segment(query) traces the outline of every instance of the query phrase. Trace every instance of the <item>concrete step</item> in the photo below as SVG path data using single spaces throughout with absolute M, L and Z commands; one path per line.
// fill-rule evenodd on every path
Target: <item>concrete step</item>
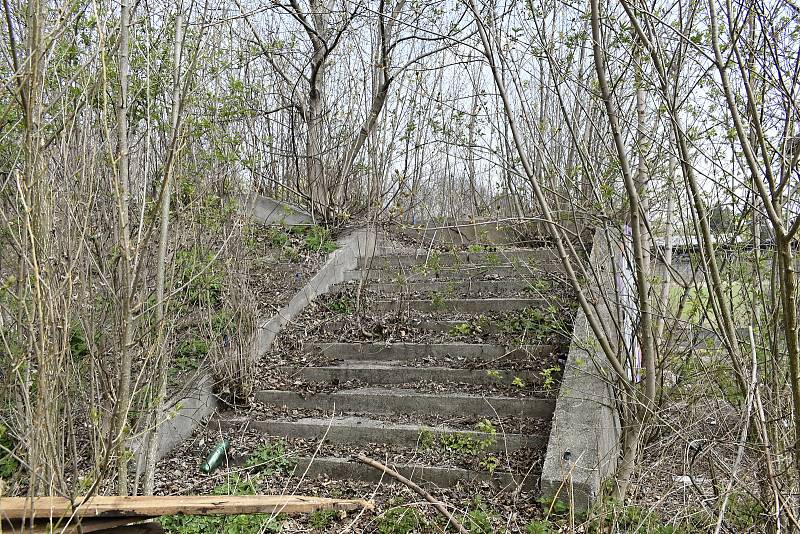
M 503 312 L 519 310 L 530 307 L 546 307 L 549 303 L 545 298 L 489 298 L 487 299 L 442 299 L 420 300 L 407 300 L 399 299 L 395 301 L 383 300 L 370 302 L 369 309 L 374 312 L 380 314 L 395 313 L 444 313 L 455 312 L 475 314 L 490 312 Z
M 453 333 L 455 328 L 475 328 L 470 321 L 461 319 L 427 319 L 418 321 L 410 321 L 408 325 L 421 330 L 439 333 Z M 344 321 L 335 320 L 320 325 L 319 327 L 322 332 L 333 334 L 339 333 L 346 329 L 347 325 Z M 503 328 L 499 325 L 495 323 L 480 324 L 480 333 L 485 334 L 498 334 L 503 333 Z
M 434 413 L 444 416 L 470 416 L 491 417 L 520 416 L 532 418 L 546 419 L 552 416 L 555 400 L 526 397 L 519 398 L 446 393 L 442 394 L 431 394 L 396 388 L 360 388 L 329 393 L 303 394 L 293 391 L 269 390 L 259 391 L 254 395 L 258 401 L 291 409 L 318 409 L 343 413 L 372 413 L 376 414 L 413 413 Z
M 485 251 L 477 252 L 455 252 L 419 251 L 415 253 L 377 255 L 370 258 L 360 258 L 358 264 L 360 268 L 383 269 L 396 269 L 402 267 L 411 267 L 426 266 L 432 269 L 446 267 L 472 265 L 497 266 L 503 264 L 518 264 L 525 263 L 535 266 L 540 263 L 548 263 L 560 260 L 554 248 L 543 247 L 532 249 Z
M 466 429 L 459 429 L 442 425 L 436 426 L 409 424 L 396 424 L 359 416 L 340 416 L 331 418 L 303 418 L 296 421 L 252 421 L 246 418 L 227 418 L 221 417 L 213 421 L 214 428 L 218 425 L 221 429 L 240 428 L 245 424 L 248 429 L 260 431 L 269 436 L 318 440 L 323 438 L 330 443 L 345 444 L 377 443 L 415 448 L 419 445 L 420 437 L 424 433 L 435 439 L 442 435 L 463 435 L 489 444 L 486 450 L 501 451 L 509 451 L 527 448 L 537 448 L 547 445 L 547 434 L 492 434 Z
M 388 462 L 388 466 L 407 478 L 419 483 L 426 483 L 441 488 L 453 488 L 460 482 L 484 482 L 506 491 L 513 491 L 521 485 L 524 491 L 533 490 L 538 482 L 538 473 L 522 473 L 514 474 L 498 470 L 493 473 L 456 468 L 436 467 L 418 464 L 404 464 L 398 465 Z M 336 480 L 357 480 L 372 483 L 393 483 L 391 479 L 378 470 L 354 460 L 341 458 L 323 457 L 310 458 L 304 457 L 299 458 L 293 476 L 309 478 L 324 477 Z
M 390 294 L 395 293 L 406 294 L 435 293 L 450 296 L 463 296 L 486 295 L 535 293 L 539 291 L 546 291 L 551 287 L 551 283 L 543 279 L 535 281 L 508 279 L 510 280 L 500 280 L 432 281 L 410 282 L 399 281 L 395 282 L 375 283 L 368 285 L 368 289 L 377 292 Z
M 540 381 L 540 377 L 533 373 L 525 370 L 485 369 L 468 369 L 444 367 L 426 367 L 404 366 L 399 362 L 377 361 L 364 361 L 362 362 L 348 362 L 333 366 L 295 367 L 286 367 L 285 370 L 291 375 L 307 382 L 318 382 L 335 384 L 355 380 L 372 385 L 393 384 L 411 384 L 417 382 L 428 381 L 438 383 L 463 383 L 487 385 L 503 385 L 510 386 L 517 376 L 526 384 L 532 384 Z
M 450 343 L 435 344 L 417 343 L 317 343 L 307 346 L 308 353 L 318 353 L 338 359 L 357 361 L 371 360 L 376 361 L 400 361 L 428 357 L 437 359 L 448 358 L 456 358 L 468 360 L 483 360 L 487 362 L 497 362 L 512 361 L 517 362 L 533 360 L 549 356 L 559 348 L 553 345 L 529 345 L 517 347 L 486 344 Z
M 503 327 L 494 322 L 485 324 L 476 325 L 469 321 L 461 320 L 447 320 L 429 319 L 427 320 L 422 320 L 414 324 L 415 327 L 421 330 L 440 333 L 445 333 L 460 334 L 473 332 L 483 334 L 500 334 L 504 332 Z
M 541 271 L 524 265 L 474 266 L 451 267 L 435 270 L 431 269 L 417 270 L 410 268 L 402 271 L 397 268 L 389 269 L 351 270 L 343 272 L 344 281 L 367 280 L 392 283 L 399 282 L 435 281 L 440 280 L 475 280 L 512 279 L 530 281 L 534 281 L 543 277 L 543 273 L 547 273 L 548 277 L 563 274 L 563 267 L 556 263 L 546 265 Z
M 432 243 L 447 245 L 471 245 L 477 243 L 489 246 L 503 245 L 516 247 L 531 246 L 532 242 L 548 241 L 550 234 L 545 223 L 538 220 L 462 220 L 449 219 L 442 221 L 431 221 L 413 224 L 407 223 L 396 223 L 393 233 L 399 233 L 416 242 L 418 248 L 426 248 Z M 577 243 L 578 236 L 589 248 L 593 231 L 587 222 L 587 216 L 569 211 L 553 212 L 554 219 L 570 238 Z

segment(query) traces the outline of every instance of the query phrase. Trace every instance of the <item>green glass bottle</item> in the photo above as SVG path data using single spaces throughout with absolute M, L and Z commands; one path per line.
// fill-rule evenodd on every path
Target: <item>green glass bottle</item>
M 201 472 L 205 474 L 209 474 L 219 467 L 225 457 L 230 444 L 229 440 L 225 439 L 214 447 L 200 467 Z

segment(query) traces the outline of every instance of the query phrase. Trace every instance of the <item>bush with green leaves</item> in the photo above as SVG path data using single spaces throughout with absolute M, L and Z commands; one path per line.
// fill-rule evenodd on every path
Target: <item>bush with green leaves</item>
M 184 294 L 186 301 L 192 304 L 202 304 L 216 306 L 220 302 L 225 274 L 223 266 L 215 257 L 214 252 L 201 247 L 196 246 L 191 248 L 178 251 L 175 257 L 176 269 L 179 283 L 185 287 Z
M 208 354 L 209 350 L 208 344 L 205 340 L 198 338 L 186 339 L 180 342 L 174 354 L 173 365 L 177 370 L 187 370 L 196 369 L 199 365 L 200 361 Z
M 280 228 L 273 227 L 269 227 L 266 231 L 266 237 L 272 247 L 281 248 L 289 244 L 289 237 L 287 233 Z
M 328 254 L 336 250 L 337 248 L 336 242 L 332 239 L 331 232 L 326 228 L 315 225 L 307 228 L 304 243 L 305 248 L 309 251 L 316 252 L 322 252 Z

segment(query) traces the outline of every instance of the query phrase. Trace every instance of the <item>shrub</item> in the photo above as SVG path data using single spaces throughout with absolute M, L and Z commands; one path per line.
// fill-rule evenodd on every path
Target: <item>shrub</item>
M 220 263 L 216 260 L 213 252 L 199 247 L 178 251 L 176 255 L 176 267 L 179 281 L 185 288 L 185 296 L 187 301 L 192 304 L 200 304 L 217 305 L 220 301 L 224 277 L 224 272 Z
M 0 479 L 8 479 L 15 473 L 18 467 L 18 463 L 12 453 L 14 449 L 14 445 L 8 433 L 7 429 L 4 425 L 0 424 Z
M 308 227 L 304 242 L 305 248 L 310 251 L 317 252 L 330 253 L 337 249 L 337 246 L 335 242 L 332 238 L 329 230 L 320 226 L 314 226 Z

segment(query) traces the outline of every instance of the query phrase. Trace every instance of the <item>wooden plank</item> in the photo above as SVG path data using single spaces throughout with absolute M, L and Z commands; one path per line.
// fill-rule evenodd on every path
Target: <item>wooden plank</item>
M 290 495 L 250 495 L 248 496 L 98 496 L 76 501 L 81 503 L 75 513 L 75 517 L 152 517 L 175 514 L 196 515 L 219 515 L 271 513 L 299 514 L 320 510 L 343 510 L 372 509 L 373 503 L 360 499 L 352 500 Z M 60 497 L 0 497 L 0 517 L 5 519 L 38 518 L 58 518 L 72 516 L 73 510 L 70 500 Z

